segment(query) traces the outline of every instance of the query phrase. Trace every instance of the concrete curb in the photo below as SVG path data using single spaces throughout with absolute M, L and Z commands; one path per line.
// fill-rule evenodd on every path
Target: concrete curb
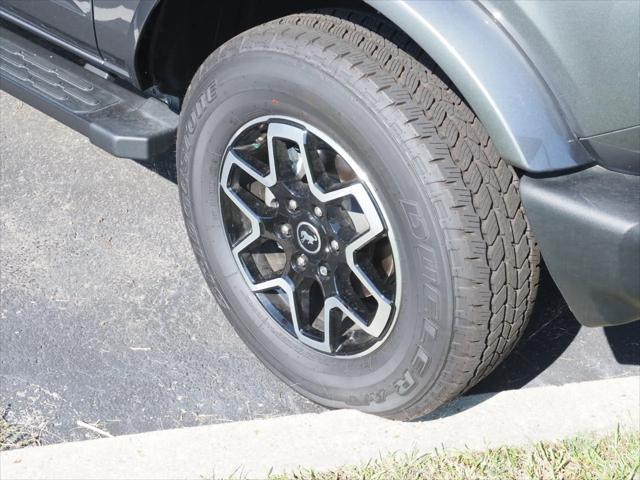
M 608 432 L 619 426 L 640 429 L 640 376 L 630 377 L 502 392 L 497 394 L 465 397 L 440 410 L 426 421 L 406 423 L 391 421 L 357 412 L 347 410 L 170 430 L 17 450 L 0 454 L 0 478 L 6 479 L 162 479 L 225 478 L 232 475 L 264 479 L 270 472 L 277 473 L 303 468 L 326 470 L 346 464 L 357 464 L 393 452 L 429 453 L 437 449 L 473 449 L 562 439 L 584 432 Z

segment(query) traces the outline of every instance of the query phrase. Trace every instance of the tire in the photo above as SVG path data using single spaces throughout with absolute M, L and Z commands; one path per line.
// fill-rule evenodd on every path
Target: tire
M 337 10 L 332 12 L 294 15 L 251 29 L 221 46 L 200 66 L 185 97 L 178 132 L 177 162 L 180 197 L 187 230 L 203 275 L 228 320 L 257 357 L 287 384 L 315 402 L 331 408 L 352 408 L 396 419 L 410 419 L 424 415 L 464 392 L 493 370 L 519 340 L 533 305 L 537 287 L 539 257 L 518 193 L 518 179 L 513 169 L 500 157 L 480 122 L 424 54 L 403 34 L 377 16 Z M 221 192 L 221 172 L 230 140 L 246 123 L 263 116 L 294 118 L 325 133 L 357 161 L 395 239 L 394 261 L 397 265 L 399 301 L 394 305 L 394 319 L 376 348 L 356 357 L 341 358 L 310 348 L 276 322 L 250 288 L 231 252 Z

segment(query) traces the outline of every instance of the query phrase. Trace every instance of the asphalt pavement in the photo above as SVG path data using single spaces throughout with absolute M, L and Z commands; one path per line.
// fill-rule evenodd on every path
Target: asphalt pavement
M 182 225 L 172 155 L 145 164 L 113 157 L 90 144 L 84 137 L 11 97 L 0 92 L 0 408 L 10 421 L 38 429 L 46 443 L 97 437 L 93 431 L 77 426 L 79 420 L 115 435 L 154 430 L 321 411 L 319 407 L 296 394 L 257 361 L 227 323 L 201 277 Z M 482 393 L 640 374 L 640 323 L 610 329 L 581 329 L 548 275 L 544 271 L 537 306 L 524 339 L 511 356 L 471 393 Z

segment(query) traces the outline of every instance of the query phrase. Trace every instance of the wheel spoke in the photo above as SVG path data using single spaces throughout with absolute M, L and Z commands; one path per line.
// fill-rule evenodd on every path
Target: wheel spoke
M 262 179 L 258 172 L 248 165 L 231 151 L 230 151 L 227 156 L 221 180 L 222 184 L 222 190 L 227 196 L 250 222 L 250 232 L 232 246 L 232 254 L 239 264 L 243 264 L 240 254 L 252 245 L 259 239 L 261 232 L 261 220 L 265 220 L 255 210 L 255 205 L 251 205 L 250 199 L 246 191 L 239 192 L 229 186 L 229 177 L 233 166 L 238 166 L 248 173 L 258 181 Z M 252 284 L 253 281 L 245 267 L 240 269 L 242 273 L 248 283 Z
M 324 312 L 325 331 L 331 333 L 331 324 L 330 319 L 331 313 L 334 309 L 338 309 L 347 317 L 354 321 L 363 330 L 371 336 L 378 337 L 379 333 L 370 328 L 367 321 L 363 317 L 363 316 L 355 311 L 340 298 L 341 297 L 333 296 L 325 299 Z
M 316 339 L 306 334 L 304 328 L 306 326 L 304 320 L 305 316 L 296 295 L 295 286 L 289 278 L 285 277 L 278 278 L 255 284 L 250 284 L 250 287 L 253 292 L 262 292 L 275 289 L 280 289 L 286 294 L 289 304 L 290 312 L 295 334 L 298 339 L 305 344 L 321 351 L 329 353 L 331 349 L 329 341 L 329 336 L 325 334 L 322 340 Z
M 302 166 L 304 165 L 306 156 L 305 148 L 306 138 L 306 131 L 292 125 L 280 123 L 271 123 L 268 128 L 269 162 L 273 169 L 277 171 L 282 180 L 289 180 L 299 178 L 302 174 Z M 296 158 L 292 158 L 282 150 L 277 147 L 277 140 L 284 140 L 298 147 Z

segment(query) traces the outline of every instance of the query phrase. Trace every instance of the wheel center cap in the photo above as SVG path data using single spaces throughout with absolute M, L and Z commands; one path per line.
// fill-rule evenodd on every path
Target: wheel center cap
M 298 243 L 302 249 L 311 254 L 315 254 L 318 253 L 321 247 L 321 241 L 319 232 L 316 227 L 309 223 L 304 221 L 299 223 L 296 230 L 296 234 Z

